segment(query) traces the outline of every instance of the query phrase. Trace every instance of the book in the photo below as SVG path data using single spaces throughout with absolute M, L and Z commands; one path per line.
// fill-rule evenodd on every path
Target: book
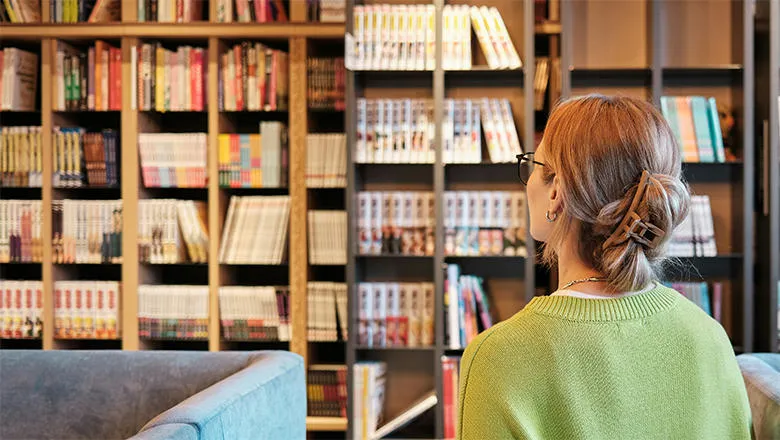
M 343 57 L 329 58 L 325 58 L 309 57 L 307 61 L 307 103 L 310 109 L 342 111 L 346 109 L 345 96 L 346 75 Z
M 347 341 L 347 336 L 348 313 L 347 308 L 347 287 L 346 283 L 326 282 L 309 282 L 307 286 L 307 341 Z
M 314 364 L 308 366 L 307 377 L 307 415 L 315 417 L 346 417 L 347 391 L 347 365 Z
M 222 338 L 227 341 L 290 341 L 291 333 L 289 319 L 289 288 L 280 286 L 224 286 L 219 288 L 219 309 Z
M 526 256 L 527 215 L 525 192 L 491 191 L 444 191 L 444 213 L 445 255 L 470 256 Z
M 724 142 L 716 100 L 712 97 L 694 96 L 661 96 L 661 108 L 663 115 L 669 124 L 681 149 L 684 162 L 726 162 L 726 157 L 724 146 Z
M 122 54 L 120 48 L 111 45 L 101 40 L 96 40 L 92 46 L 77 47 L 62 41 L 57 41 L 54 70 L 54 81 L 52 81 L 52 108 L 57 111 L 121 111 L 122 99 L 121 85 L 122 77 Z
M 186 285 L 138 285 L 138 333 L 140 338 L 148 340 L 160 339 L 183 340 L 208 340 L 208 323 L 209 309 L 208 286 Z
M 290 201 L 289 196 L 232 196 L 222 232 L 220 247 L 219 262 L 225 264 L 254 264 L 279 265 L 286 259 L 287 235 L 289 219 Z
M 434 288 L 432 283 L 360 282 L 357 287 L 358 293 L 358 345 L 365 348 L 384 347 L 422 347 L 432 346 L 434 342 Z
M 433 143 L 434 126 L 433 121 L 433 104 L 430 100 L 408 99 L 369 99 L 359 98 L 357 101 L 355 159 L 355 163 L 433 163 L 435 157 Z
M 447 264 L 444 293 L 444 306 L 446 323 L 445 328 L 445 345 L 451 349 L 465 348 L 479 333 L 493 326 L 492 311 L 490 307 L 490 302 L 482 278 L 471 275 L 464 275 L 457 264 Z
M 52 201 L 52 256 L 54 264 L 94 264 L 107 263 L 118 264 L 122 262 L 122 200 L 75 200 L 65 199 Z
M 207 49 L 190 46 L 177 46 L 173 51 L 165 47 L 161 42 L 141 44 L 133 49 L 136 53 L 133 66 L 131 83 L 137 85 L 136 101 L 139 110 L 163 112 L 170 111 L 206 111 L 206 101 Z
M 309 210 L 308 216 L 309 265 L 345 265 L 347 261 L 346 243 L 347 229 L 347 212 L 330 210 Z
M 202 21 L 207 15 L 208 1 L 200 0 L 138 0 L 138 22 L 153 22 L 184 23 Z
M 43 149 L 41 126 L 7 126 L 0 128 L 0 187 L 25 187 L 38 188 L 42 187 L 43 174 L 43 163 L 42 159 Z
M 433 194 L 429 192 L 417 192 L 388 191 L 384 192 L 357 192 L 358 212 L 358 252 L 362 255 L 433 255 L 433 237 L 432 228 L 435 223 L 431 216 L 435 215 Z
M 121 283 L 114 281 L 80 281 L 55 281 L 53 289 L 54 299 L 54 333 L 56 339 L 121 339 Z
M 208 137 L 206 133 L 139 133 L 138 138 L 138 144 L 143 183 L 145 188 L 205 188 L 207 177 L 207 147 Z
M 307 0 L 307 21 L 313 22 L 330 23 L 344 23 L 346 20 L 346 0 Z
M 456 438 L 456 428 L 458 423 L 459 413 L 458 408 L 460 365 L 461 358 L 454 356 L 443 356 L 441 359 L 442 368 L 443 394 L 442 398 L 444 426 L 444 439 L 448 440 L 452 440 Z
M 518 69 L 522 67 L 522 62 L 516 50 L 499 11 L 496 7 L 479 6 L 471 6 L 469 11 L 472 25 L 476 36 L 488 63 L 489 69 Z
M 471 38 L 470 9 L 469 5 L 448 5 L 444 5 L 442 16 L 443 23 L 442 36 L 442 68 L 445 70 L 470 70 L 472 66 Z
M 35 111 L 38 106 L 37 101 L 39 68 L 38 59 L 38 54 L 13 47 L 4 47 L 0 53 L 2 57 L 2 89 L 0 89 L 0 110 L 9 111 Z
M 4 4 L 6 13 L 11 23 L 41 23 L 41 4 L 40 0 L 3 0 L 2 5 L 0 5 L 0 9 L 2 9 Z
M 384 418 L 383 414 L 385 402 L 386 379 L 387 363 L 375 361 L 362 361 L 353 364 L 353 386 L 351 390 L 352 394 L 353 410 L 352 416 L 353 424 L 353 439 L 358 440 L 373 438 L 378 426 L 383 422 Z
M 7 200 L 0 200 L 0 263 L 19 262 L 39 263 L 43 261 L 42 232 L 42 202 L 38 200 Z
M 346 187 L 347 157 L 346 135 L 342 133 L 309 133 L 306 139 L 306 188 L 342 188 Z
M 118 150 L 119 137 L 117 131 L 108 128 L 98 133 L 87 133 L 85 128 L 77 127 L 55 127 L 52 139 L 53 169 L 53 186 L 57 188 L 98 187 L 117 187 L 119 183 L 119 168 L 118 160 L 120 152 Z
M 233 45 L 224 53 L 220 55 L 219 76 L 219 110 L 224 111 L 268 111 L 287 110 L 289 99 L 289 53 L 267 47 L 261 43 L 245 41 Z
M 219 163 L 218 174 L 220 187 L 227 188 L 250 188 L 287 187 L 288 149 L 287 128 L 279 122 L 260 122 L 260 134 L 220 134 L 218 138 L 219 151 L 218 156 Z
M 23 280 L 10 280 L 0 279 L 0 338 L 7 339 L 40 339 L 43 334 L 43 285 L 41 281 Z
M 714 221 L 709 196 L 705 195 L 693 195 L 688 215 L 673 232 L 667 248 L 667 255 L 674 257 L 708 257 L 717 256 L 717 246 L 715 238 Z
M 222 23 L 239 22 L 249 23 L 284 22 L 288 21 L 288 14 L 285 6 L 289 3 L 280 0 L 217 0 L 217 21 Z
M 138 219 L 138 250 L 140 263 L 163 264 L 173 264 L 187 262 L 206 264 L 208 257 L 208 245 L 207 212 L 205 202 L 189 200 L 156 199 L 139 200 Z
M 401 413 L 381 426 L 373 435 L 371 439 L 377 440 L 382 439 L 408 424 L 415 419 L 427 411 L 435 407 L 439 400 L 435 389 L 426 393 L 420 398 L 413 403 Z

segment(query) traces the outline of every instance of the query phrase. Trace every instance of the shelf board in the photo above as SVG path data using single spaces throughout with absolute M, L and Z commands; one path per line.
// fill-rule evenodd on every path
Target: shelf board
M 359 258 L 369 259 L 373 258 L 382 259 L 432 259 L 434 255 L 417 255 L 395 254 L 357 254 L 356 257 Z
M 346 431 L 347 427 L 347 418 L 337 417 L 318 417 L 308 416 L 306 420 L 307 430 L 310 431 L 331 431 L 333 432 Z
M 230 39 L 271 39 L 282 40 L 294 37 L 305 37 L 313 39 L 334 40 L 344 39 L 345 28 L 344 24 L 300 23 L 219 23 L 200 22 L 183 24 L 177 23 L 131 23 L 69 24 L 17 24 L 3 25 L 3 38 L 7 40 L 41 40 L 45 38 L 78 39 L 88 40 L 100 38 L 107 39 L 115 39 L 126 37 L 168 39 L 200 39 L 205 40 L 211 37 Z
M 741 179 L 744 162 L 738 161 L 736 162 L 713 163 L 697 162 L 685 162 L 682 164 L 683 174 L 686 179 L 691 182 L 708 182 L 733 183 Z
M 524 81 L 524 69 L 492 69 L 485 65 L 475 66 L 468 70 L 448 70 L 444 72 L 446 85 L 448 87 L 495 87 L 522 86 Z

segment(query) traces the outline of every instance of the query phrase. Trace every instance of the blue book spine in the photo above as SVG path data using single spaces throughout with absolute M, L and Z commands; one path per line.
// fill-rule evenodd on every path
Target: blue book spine
M 715 162 L 715 157 L 709 119 L 708 104 L 704 97 L 698 96 L 691 96 L 690 101 L 695 133 L 699 155 L 699 162 Z
M 708 98 L 709 122 L 715 156 L 717 162 L 726 162 L 722 133 L 720 123 L 720 119 L 715 98 L 712 97 Z
M 677 142 L 681 152 L 683 144 L 678 122 L 676 107 L 672 97 L 662 96 L 661 99 L 661 107 L 662 113 L 669 125 L 677 141 Z

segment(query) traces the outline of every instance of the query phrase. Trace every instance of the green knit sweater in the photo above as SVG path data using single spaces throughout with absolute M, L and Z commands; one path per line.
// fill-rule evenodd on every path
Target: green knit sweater
M 709 439 L 750 439 L 751 419 L 746 390 L 729 340 L 721 326 L 698 307 L 673 290 L 660 285 L 647 292 L 613 299 L 585 299 L 567 296 L 535 297 L 521 312 L 479 335 L 466 349 L 461 362 L 458 440 L 513 439 Z

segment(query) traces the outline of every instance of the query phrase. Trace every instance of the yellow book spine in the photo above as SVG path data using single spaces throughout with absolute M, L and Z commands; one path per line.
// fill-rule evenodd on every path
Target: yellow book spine
M 165 111 L 164 102 L 164 92 L 165 88 L 164 77 L 164 58 L 165 51 L 161 46 L 156 47 L 155 72 L 155 107 L 157 111 Z

